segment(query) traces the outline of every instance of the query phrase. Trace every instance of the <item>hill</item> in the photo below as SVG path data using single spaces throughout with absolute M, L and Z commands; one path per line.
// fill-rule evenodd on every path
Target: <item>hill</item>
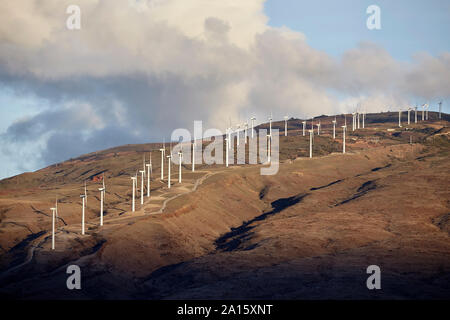
M 122 146 L 81 156 L 31 173 L 26 173 L 0 181 L 0 295 L 9 298 L 44 298 L 61 299 L 96 298 L 151 298 L 156 299 L 177 298 L 262 298 L 344 299 L 401 298 L 449 298 L 450 255 L 449 118 L 445 113 L 440 121 L 436 113 L 430 112 L 430 120 L 398 128 L 398 113 L 367 114 L 365 129 L 347 130 L 346 154 L 342 154 L 342 116 L 338 116 L 338 139 L 332 139 L 332 116 L 321 116 L 321 135 L 314 137 L 314 157 L 309 159 L 309 137 L 302 135 L 302 119 L 289 119 L 288 137 L 280 136 L 280 167 L 277 176 L 261 176 L 260 165 L 197 165 L 194 173 L 189 165 L 183 165 L 183 183 L 177 184 L 178 168 L 172 165 L 172 187 L 168 189 L 166 179 L 160 180 L 160 143 Z M 144 154 L 148 158 L 151 151 L 153 170 L 150 199 L 146 198 L 143 206 L 136 200 L 137 212 L 131 212 L 131 175 L 141 168 Z M 366 289 L 366 268 L 373 263 L 382 268 L 383 290 L 374 292 Z M 68 291 L 65 285 L 67 266 L 72 264 L 81 266 L 83 289 Z M 57 221 L 56 250 L 51 250 L 51 208 L 58 198 L 59 217 Z M 104 175 L 107 188 L 104 227 L 99 227 L 100 186 Z M 81 199 L 86 180 L 88 190 L 86 235 L 81 235 Z M 284 131 L 284 121 L 272 122 L 272 127 Z M 347 125 L 351 128 L 351 116 L 347 115 Z M 257 129 L 268 128 L 268 124 L 262 124 Z

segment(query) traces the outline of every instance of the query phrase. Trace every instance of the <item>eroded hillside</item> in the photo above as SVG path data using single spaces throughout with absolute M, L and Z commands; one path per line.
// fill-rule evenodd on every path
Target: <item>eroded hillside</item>
M 1 294 L 10 297 L 35 298 L 358 298 L 446 297 L 449 293 L 448 277 L 450 266 L 449 217 L 450 208 L 448 151 L 448 121 L 434 121 L 395 129 L 395 115 L 369 115 L 366 129 L 348 133 L 347 154 L 341 155 L 341 139 L 332 140 L 331 117 L 322 117 L 323 133 L 315 139 L 314 159 L 307 158 L 310 137 L 302 137 L 301 120 L 290 120 L 289 137 L 280 137 L 280 169 L 276 176 L 261 176 L 260 165 L 220 166 L 198 166 L 193 173 L 188 165 L 183 166 L 183 184 L 177 184 L 177 167 L 172 170 L 172 189 L 159 179 L 160 157 L 158 144 L 120 147 L 91 154 L 37 171 L 1 181 L 1 193 Z M 137 198 L 137 212 L 130 212 L 131 188 L 130 176 L 142 167 L 142 155 L 151 152 L 154 166 L 150 199 L 141 207 Z M 386 275 L 384 293 L 371 295 L 365 287 L 365 268 L 371 264 L 381 265 Z M 65 267 L 70 264 L 79 264 L 83 271 L 83 290 L 69 293 L 65 286 Z M 50 250 L 51 206 L 58 196 L 60 214 L 56 236 L 56 251 Z M 81 194 L 84 181 L 88 181 L 87 235 L 80 235 Z M 105 226 L 98 226 L 100 178 L 104 173 L 107 184 Z

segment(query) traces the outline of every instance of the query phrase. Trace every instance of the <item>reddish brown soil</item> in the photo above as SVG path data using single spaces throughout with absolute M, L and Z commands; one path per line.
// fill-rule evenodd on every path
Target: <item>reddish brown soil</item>
M 1 294 L 7 297 L 24 298 L 272 298 L 336 299 L 407 298 L 450 298 L 449 278 L 450 264 L 450 177 L 448 121 L 410 125 L 410 130 L 395 128 L 395 122 L 367 121 L 367 129 L 349 133 L 346 156 L 341 154 L 340 140 L 332 141 L 330 127 L 332 116 L 321 120 L 323 134 L 315 139 L 315 159 L 305 158 L 310 137 L 304 137 L 294 121 L 290 121 L 290 137 L 280 137 L 280 170 L 276 176 L 260 176 L 260 165 L 233 166 L 227 169 L 222 166 L 198 166 L 195 174 L 185 165 L 182 185 L 177 184 L 178 168 L 172 166 L 172 189 L 159 180 L 159 152 L 153 151 L 154 175 L 151 198 L 141 207 L 137 198 L 135 213 L 130 212 L 131 184 L 130 175 L 142 166 L 142 153 L 158 149 L 159 145 L 126 146 L 88 155 L 37 171 L 1 181 L 0 188 Z M 81 236 L 81 203 L 79 197 L 84 181 L 104 171 L 107 184 L 105 226 L 98 227 L 99 188 L 101 181 L 88 180 L 87 235 Z M 80 264 L 83 274 L 83 290 L 67 291 L 65 267 L 70 264 Z M 366 288 L 366 267 L 373 264 L 380 266 L 382 273 L 382 290 L 371 291 Z M 56 251 L 50 251 L 51 207 L 58 196 L 60 217 L 56 237 Z M 413 135 L 415 143 L 409 144 L 409 135 Z

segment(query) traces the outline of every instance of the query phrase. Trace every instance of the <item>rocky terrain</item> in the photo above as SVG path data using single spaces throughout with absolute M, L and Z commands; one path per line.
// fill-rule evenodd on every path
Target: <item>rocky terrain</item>
M 172 188 L 167 188 L 167 180 L 160 181 L 160 144 L 129 145 L 92 153 L 30 173 L 26 173 L 0 181 L 0 297 L 12 299 L 237 299 L 441 299 L 450 297 L 450 211 L 449 116 L 444 114 L 442 121 L 431 111 L 429 120 L 398 127 L 398 113 L 367 114 L 366 129 L 351 130 L 351 116 L 347 115 L 347 153 L 342 155 L 342 116 L 338 116 L 337 139 L 332 138 L 332 116 L 317 117 L 314 121 L 321 121 L 321 135 L 314 138 L 314 157 L 309 160 L 309 136 L 302 137 L 302 119 L 290 119 L 288 137 L 280 136 L 280 167 L 277 175 L 261 176 L 260 169 L 263 165 L 198 165 L 193 173 L 189 165 L 183 165 L 183 183 L 178 185 L 178 166 L 172 165 Z M 131 212 L 131 175 L 142 168 L 143 155 L 148 159 L 151 152 L 153 167 L 150 199 L 145 198 L 143 207 L 136 198 L 137 212 Z M 82 290 L 66 289 L 66 267 L 73 264 L 80 265 L 82 272 Z M 366 267 L 378 264 L 382 274 L 382 290 L 368 290 Z M 81 235 L 81 198 L 86 180 L 88 191 L 86 235 Z M 51 250 L 51 208 L 58 198 L 56 250 Z M 105 226 L 99 227 L 99 201 L 103 175 L 106 183 Z M 284 129 L 284 121 L 272 123 L 274 128 Z

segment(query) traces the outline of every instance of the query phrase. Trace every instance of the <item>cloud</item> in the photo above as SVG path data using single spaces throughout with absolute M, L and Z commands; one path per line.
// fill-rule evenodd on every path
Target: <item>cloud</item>
M 114 0 L 104 1 L 78 0 L 81 11 L 81 30 L 71 31 L 66 28 L 66 8 L 72 1 L 48 0 L 44 2 L 35 0 L 0 1 L 0 85 L 11 89 L 21 96 L 36 96 L 47 102 L 47 107 L 35 116 L 16 120 L 0 137 L 4 156 L 10 150 L 19 150 L 35 143 L 38 162 L 29 168 L 64 160 L 71 157 L 120 144 L 144 142 L 168 137 L 173 129 L 181 127 L 191 129 L 194 120 L 204 120 L 204 127 L 215 127 L 224 130 L 231 119 L 234 124 L 256 114 L 258 121 L 265 121 L 271 111 L 278 119 L 285 115 L 308 117 L 352 110 L 359 101 L 369 111 L 402 106 L 416 99 L 449 98 L 450 53 L 445 52 L 436 58 L 421 52 L 409 63 L 395 61 L 387 51 L 371 43 L 364 43 L 345 52 L 339 60 L 311 47 L 303 34 L 286 28 L 268 27 L 263 0 L 235 0 L 223 1 L 197 0 Z M 11 153 L 11 159 L 20 160 Z

